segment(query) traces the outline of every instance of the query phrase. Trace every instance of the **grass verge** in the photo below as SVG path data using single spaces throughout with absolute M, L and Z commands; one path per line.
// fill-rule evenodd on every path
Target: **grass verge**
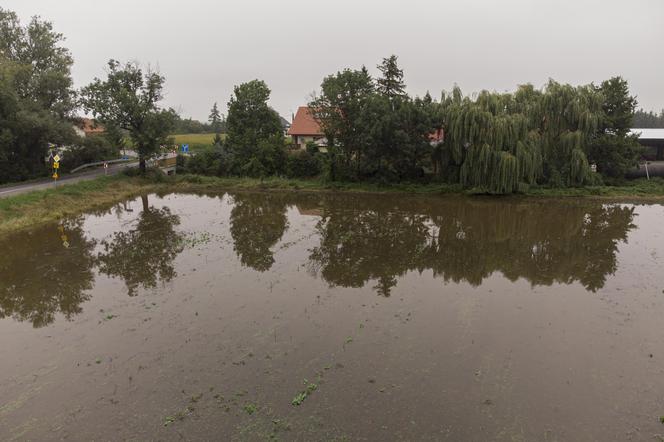
M 130 177 L 121 174 L 62 186 L 56 189 L 41 190 L 6 198 L 0 200 L 0 235 L 31 226 L 56 221 L 60 219 L 114 204 L 124 199 L 131 198 L 144 193 L 180 191 L 265 190 L 311 191 L 376 192 L 389 192 L 436 195 L 446 194 L 467 195 L 482 194 L 476 190 L 463 190 L 459 185 L 439 184 L 404 184 L 382 185 L 367 183 L 330 183 L 319 180 L 302 180 L 279 178 L 256 179 L 250 178 L 227 178 L 186 175 L 152 178 Z M 664 202 L 664 179 L 632 181 L 623 186 L 604 186 L 564 189 L 534 188 L 524 195 L 534 197 L 585 197 L 621 200 L 653 201 Z

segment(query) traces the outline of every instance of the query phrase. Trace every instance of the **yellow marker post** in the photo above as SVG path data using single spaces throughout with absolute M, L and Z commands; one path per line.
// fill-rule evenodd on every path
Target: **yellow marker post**
M 54 161 L 52 167 L 54 172 L 52 176 L 54 180 L 54 184 L 57 188 L 57 180 L 59 176 L 58 173 L 59 166 L 59 162 L 60 158 L 58 154 L 54 157 Z

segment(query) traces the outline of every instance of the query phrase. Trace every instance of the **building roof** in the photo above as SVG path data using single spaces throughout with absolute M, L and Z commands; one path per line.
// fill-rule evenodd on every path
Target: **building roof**
M 632 128 L 630 131 L 631 134 L 639 134 L 639 139 L 646 140 L 664 140 L 664 128 Z
M 306 136 L 304 135 L 315 136 L 322 136 L 323 134 L 319 124 L 314 118 L 309 107 L 305 106 L 298 107 L 298 109 L 288 133 L 289 135 Z
M 79 118 L 76 124 L 81 130 L 83 130 L 86 135 L 97 134 L 103 133 L 105 130 L 103 126 L 95 122 L 95 120 L 88 118 Z

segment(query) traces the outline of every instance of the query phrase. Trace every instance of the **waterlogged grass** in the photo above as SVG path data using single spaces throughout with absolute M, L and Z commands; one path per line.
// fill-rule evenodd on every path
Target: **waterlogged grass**
M 479 189 L 465 189 L 456 184 L 434 183 L 425 184 L 417 183 L 404 183 L 388 184 L 345 182 L 330 182 L 318 179 L 292 179 L 276 177 L 269 177 L 264 179 L 250 178 L 216 177 L 209 177 L 194 175 L 181 175 L 174 178 L 174 182 L 181 183 L 196 184 L 203 188 L 262 190 L 334 191 L 353 192 L 401 193 L 437 195 L 463 195 L 468 196 L 489 195 L 486 191 Z M 650 197 L 660 199 L 664 199 L 664 178 L 655 178 L 648 181 L 644 179 L 629 181 L 619 186 L 594 186 L 574 188 L 563 188 L 533 187 L 523 194 L 516 194 L 516 196 L 551 197 L 602 197 L 611 198 L 634 197 Z M 502 197 L 505 195 L 495 195 L 495 197 Z
M 664 197 L 664 178 L 657 177 L 650 180 L 642 179 L 628 181 L 621 185 L 613 186 L 591 186 L 575 188 L 547 188 L 539 187 L 531 188 L 526 194 L 530 196 L 550 196 L 573 197 Z
M 64 185 L 58 188 L 36 191 L 7 198 L 0 199 L 0 235 L 8 232 L 35 225 L 58 220 L 106 205 L 113 204 L 123 199 L 131 197 L 142 191 L 149 191 L 157 188 L 157 185 L 121 176 L 103 177 L 93 180 Z
M 158 192 L 169 192 L 241 190 L 253 190 L 266 191 L 275 190 L 308 191 L 378 192 L 382 193 L 391 192 L 436 195 L 484 195 L 479 189 L 464 190 L 459 185 L 439 184 L 401 184 L 384 185 L 368 183 L 348 183 L 328 182 L 318 179 L 302 180 L 273 177 L 263 179 L 224 177 L 210 177 L 194 175 L 179 175 L 171 177 L 153 175 L 149 178 L 129 177 L 121 174 L 72 184 L 64 184 L 54 189 L 41 190 L 6 198 L 0 199 L 0 235 L 27 227 L 54 221 L 95 209 L 110 206 L 124 199 L 133 198 L 140 194 Z M 647 179 L 630 181 L 620 186 L 604 186 L 562 189 L 535 187 L 520 196 L 543 197 L 586 197 L 664 201 L 664 178 Z M 205 238 L 195 242 L 205 243 Z

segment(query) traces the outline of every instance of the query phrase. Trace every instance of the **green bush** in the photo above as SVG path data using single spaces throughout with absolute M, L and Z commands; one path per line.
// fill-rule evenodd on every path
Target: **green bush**
M 233 157 L 224 147 L 217 146 L 197 152 L 195 155 L 187 157 L 181 156 L 178 165 L 181 173 L 186 173 L 213 176 L 225 176 L 229 174 L 231 170 Z M 183 165 L 180 166 L 180 161 Z
M 319 154 L 313 154 L 308 151 L 298 151 L 289 155 L 288 156 L 286 162 L 286 173 L 289 178 L 300 178 L 318 176 L 321 172 L 321 163 Z
M 115 148 L 104 136 L 90 136 L 82 139 L 82 144 L 79 146 L 75 146 L 63 153 L 63 160 L 60 165 L 64 171 L 69 171 L 84 164 L 119 158 L 119 149 Z

